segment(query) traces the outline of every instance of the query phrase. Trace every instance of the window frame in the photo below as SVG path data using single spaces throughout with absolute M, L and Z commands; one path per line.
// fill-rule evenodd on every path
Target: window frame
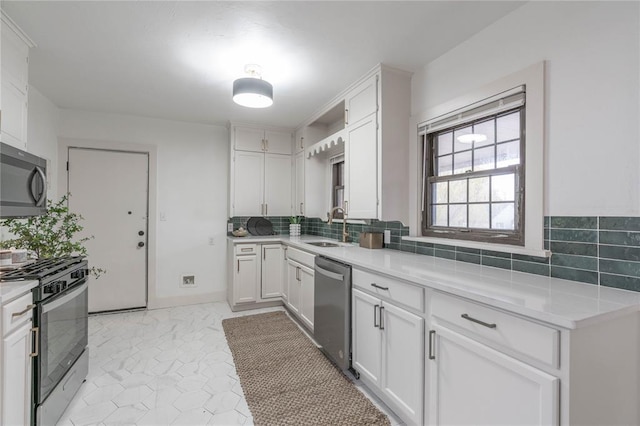
M 421 234 L 426 237 L 444 238 L 480 242 L 487 242 L 523 246 L 525 242 L 525 212 L 526 168 L 526 104 L 504 111 L 490 113 L 473 119 L 421 135 L 420 143 L 423 151 L 422 162 L 422 186 L 423 190 L 421 207 L 422 211 L 420 222 Z M 487 176 L 496 176 L 513 173 L 515 175 L 514 190 L 514 230 L 444 226 L 433 225 L 433 206 L 439 204 L 433 202 L 432 184 L 439 182 L 449 182 Z M 520 115 L 519 150 L 520 164 L 478 171 L 469 171 L 462 173 L 440 176 L 436 176 L 435 172 L 437 151 L 436 145 L 438 135 L 453 131 L 490 120 L 496 121 L 499 117 L 512 114 L 517 111 Z M 448 199 L 447 205 L 458 204 L 467 206 L 467 226 L 469 222 L 469 206 L 476 203 L 468 201 L 467 193 L 467 201 L 463 203 L 450 203 Z M 492 142 L 496 148 L 502 143 L 508 143 L 508 141 Z M 475 148 L 473 144 L 469 150 L 472 154 L 472 162 Z M 492 203 L 488 201 L 490 208 Z

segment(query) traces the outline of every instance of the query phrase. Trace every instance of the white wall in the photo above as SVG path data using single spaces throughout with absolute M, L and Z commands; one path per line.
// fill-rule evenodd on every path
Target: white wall
M 155 291 L 156 300 L 150 300 L 150 307 L 157 307 L 224 299 L 226 288 L 226 236 L 229 142 L 227 129 L 223 127 L 128 116 L 62 109 L 61 114 L 59 137 L 93 141 L 111 141 L 116 145 L 122 143 L 150 145 L 157 148 L 157 199 L 149 209 L 155 208 L 155 214 L 150 214 L 150 228 L 156 226 L 155 263 L 155 289 L 150 289 L 150 294 Z M 196 274 L 197 288 L 179 288 L 179 277 L 184 274 Z M 209 245 L 209 237 L 214 237 L 214 245 Z M 165 218 L 164 222 L 160 220 L 162 214 Z
M 546 84 L 545 215 L 621 215 L 636 216 L 640 214 L 640 95 L 640 4 L 636 2 L 608 2 L 529 2 L 415 73 L 412 82 L 412 116 L 418 116 L 426 110 L 542 60 L 547 60 Z
M 29 86 L 28 103 L 29 108 L 28 113 L 27 148 L 28 152 L 35 154 L 49 160 L 48 181 L 48 198 L 52 200 L 57 200 L 58 196 L 57 189 L 58 164 L 57 157 L 58 153 L 57 148 L 57 140 L 59 117 L 59 108 L 43 95 L 35 88 L 35 87 Z

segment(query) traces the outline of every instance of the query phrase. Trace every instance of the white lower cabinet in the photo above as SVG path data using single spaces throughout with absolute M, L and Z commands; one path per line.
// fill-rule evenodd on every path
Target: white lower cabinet
M 284 258 L 284 251 L 281 244 L 263 244 L 261 247 L 262 254 L 261 295 L 262 299 L 278 298 L 282 296 L 282 290 L 284 279 L 284 270 L 283 266 Z
M 557 425 L 559 418 L 558 403 L 559 399 L 559 379 L 516 359 L 444 327 L 434 326 L 431 332 L 429 361 L 430 373 L 430 395 L 429 424 L 436 425 Z
M 230 260 L 229 265 L 228 301 L 232 310 L 249 309 L 280 304 L 280 298 L 282 294 L 284 256 L 281 244 L 253 244 L 235 243 L 230 240 L 228 248 Z
M 424 354 L 424 319 L 387 301 L 382 300 L 354 288 L 352 302 L 352 348 L 353 366 L 360 375 L 361 380 L 374 390 L 378 390 L 386 403 L 408 424 L 423 424 Z
M 288 309 L 308 328 L 313 332 L 314 322 L 314 290 L 315 286 L 314 281 L 315 277 L 314 268 L 313 270 L 315 255 L 295 248 L 289 247 L 287 250 L 286 270 L 287 268 L 286 278 L 286 297 L 282 297 Z
M 13 301 L 3 304 L 2 310 L 3 322 L 2 360 L 1 364 L 2 372 L 2 404 L 0 424 L 7 425 L 29 425 L 31 421 L 32 362 L 31 354 L 33 349 L 32 327 L 32 313 L 33 309 L 31 291 Z

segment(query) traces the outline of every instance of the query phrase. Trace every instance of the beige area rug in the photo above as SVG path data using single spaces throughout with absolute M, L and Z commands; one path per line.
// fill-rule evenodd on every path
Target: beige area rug
M 373 405 L 320 351 L 282 311 L 223 320 L 222 324 L 227 338 L 246 399 L 256 425 L 390 425 L 388 418 Z

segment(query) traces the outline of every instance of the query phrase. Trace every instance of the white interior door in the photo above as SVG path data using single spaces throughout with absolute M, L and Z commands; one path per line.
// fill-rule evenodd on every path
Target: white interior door
M 127 152 L 76 148 L 69 148 L 68 190 L 70 194 L 69 205 L 70 211 L 83 215 L 83 235 L 96 237 L 86 243 L 89 265 L 106 269 L 107 273 L 97 279 L 89 278 L 89 312 L 95 312 L 146 307 L 147 293 L 147 227 L 148 197 L 148 154 Z

